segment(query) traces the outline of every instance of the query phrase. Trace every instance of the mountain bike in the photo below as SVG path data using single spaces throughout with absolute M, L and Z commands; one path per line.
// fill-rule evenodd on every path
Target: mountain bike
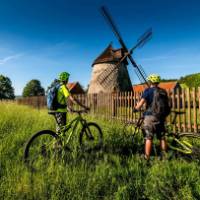
M 82 113 L 88 112 L 86 110 L 74 111 L 76 110 L 71 110 L 74 114 L 75 112 L 77 116 L 70 121 L 65 126 L 59 127 L 60 131 L 57 133 L 51 130 L 42 130 L 34 134 L 28 141 L 25 146 L 24 157 L 25 163 L 33 169 L 36 169 L 43 166 L 43 168 L 49 165 L 52 159 L 54 160 L 59 158 L 61 155 L 70 156 L 69 154 L 73 152 L 73 148 L 75 148 L 72 142 L 75 135 L 79 134 L 79 142 L 81 151 L 89 151 L 98 150 L 102 147 L 103 143 L 103 136 L 101 128 L 96 123 L 92 122 L 87 122 L 87 120 L 83 118 Z M 73 142 L 76 143 L 78 142 Z
M 192 156 L 192 158 L 195 158 L 200 159 L 200 133 L 196 133 L 184 132 L 186 133 L 173 132 L 171 127 L 170 125 L 166 125 L 166 138 L 168 149 L 168 150 L 172 150 L 175 154 L 176 155 L 181 155 L 179 154 Z M 126 122 L 123 128 L 123 132 L 125 136 L 130 137 L 134 140 L 134 137 L 138 134 L 143 133 L 142 126 L 144 119 L 143 113 L 142 115 L 141 113 L 138 120 L 136 123 L 132 122 Z M 179 112 L 173 111 L 175 114 L 172 124 L 174 123 L 177 115 L 179 114 L 183 114 L 183 112 Z M 155 152 L 155 145 L 153 148 Z

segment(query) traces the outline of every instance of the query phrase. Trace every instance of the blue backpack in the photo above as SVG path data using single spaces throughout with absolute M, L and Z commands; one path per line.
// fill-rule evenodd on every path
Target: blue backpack
M 64 106 L 67 107 L 64 105 L 59 104 L 57 100 L 57 93 L 61 85 L 59 81 L 56 79 L 55 79 L 52 84 L 48 87 L 47 92 L 47 108 L 50 110 L 57 110 L 57 109 L 62 107 L 63 108 Z

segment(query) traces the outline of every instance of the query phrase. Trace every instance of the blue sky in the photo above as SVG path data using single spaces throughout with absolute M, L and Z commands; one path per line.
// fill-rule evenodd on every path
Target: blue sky
M 178 78 L 187 74 L 195 73 L 200 71 L 200 1 L 196 0 L 178 0 L 174 1 L 170 0 L 125 0 L 121 1 L 113 0 L 48 0 L 0 0 L 0 74 L 8 76 L 11 80 L 15 89 L 15 94 L 20 95 L 26 83 L 32 79 L 39 79 L 43 87 L 47 87 L 54 78 L 62 71 L 67 71 L 71 73 L 70 81 L 79 81 L 82 85 L 86 87 L 90 80 L 91 72 L 91 65 L 94 60 L 105 48 L 112 40 L 114 48 L 119 48 L 120 46 L 117 40 L 101 15 L 99 11 L 99 6 L 104 5 L 108 7 L 128 47 L 131 48 L 143 32 L 151 26 L 153 30 L 153 38 L 141 49 L 136 50 L 133 55 L 137 63 L 142 65 L 147 73 L 158 73 L 164 78 Z M 128 66 L 131 79 L 133 83 L 140 83 L 137 78 L 131 65 Z

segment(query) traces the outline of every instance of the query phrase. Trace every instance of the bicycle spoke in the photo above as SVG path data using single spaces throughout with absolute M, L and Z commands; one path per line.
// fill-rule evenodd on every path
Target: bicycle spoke
M 82 149 L 87 150 L 92 150 L 99 149 L 102 145 L 102 134 L 101 130 L 98 125 L 97 125 L 94 123 L 88 123 L 86 127 L 85 126 L 81 132 L 80 137 L 80 144 L 82 148 Z

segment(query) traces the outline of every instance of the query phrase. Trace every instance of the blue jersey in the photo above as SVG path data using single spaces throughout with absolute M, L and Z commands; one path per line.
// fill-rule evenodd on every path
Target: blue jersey
M 143 92 L 142 98 L 144 98 L 146 102 L 147 106 L 147 110 L 144 114 L 145 115 L 149 115 L 153 114 L 149 111 L 148 110 L 150 108 L 153 101 L 154 92 L 156 88 L 157 87 L 153 87 L 145 89 L 144 94 Z
M 154 92 L 156 87 L 151 87 L 153 88 L 149 88 L 145 89 L 144 94 L 143 92 L 142 98 L 144 98 L 146 102 L 147 106 L 148 109 L 150 105 L 151 107 L 151 105 L 153 101 Z

